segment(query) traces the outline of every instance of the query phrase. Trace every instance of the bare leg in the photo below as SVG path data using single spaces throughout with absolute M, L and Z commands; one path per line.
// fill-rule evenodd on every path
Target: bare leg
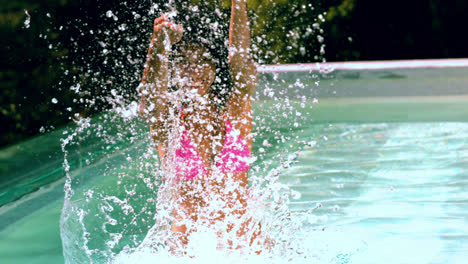
M 182 201 L 178 206 L 178 208 L 175 208 L 173 213 L 174 217 L 174 220 L 172 224 L 171 229 L 174 235 L 174 240 L 171 247 L 172 253 L 176 255 L 183 255 L 186 253 L 186 249 L 188 242 L 188 238 L 191 232 L 195 231 L 193 224 L 197 223 L 199 217 L 197 214 L 197 209 L 200 205 L 200 202 L 191 195 L 189 195 L 187 191 L 191 185 L 186 185 L 180 190 L 178 194 Z M 188 222 L 189 223 L 189 227 L 185 224 Z
M 180 223 L 183 219 L 179 217 L 176 217 L 173 222 L 171 228 L 172 232 L 174 233 L 175 239 L 175 240 L 171 247 L 171 250 L 174 255 L 184 255 L 185 253 L 185 249 L 187 245 L 188 241 L 187 236 L 188 236 L 187 232 L 187 228 L 185 224 Z

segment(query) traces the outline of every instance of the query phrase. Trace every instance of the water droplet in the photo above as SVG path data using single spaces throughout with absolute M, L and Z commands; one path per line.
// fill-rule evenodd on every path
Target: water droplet
M 300 49 L 299 50 L 301 55 L 304 56 L 306 55 L 306 49 L 304 47 L 300 47 Z
M 269 143 L 268 140 L 265 139 L 262 144 L 262 145 L 266 147 L 270 147 L 273 145 Z
M 26 18 L 24 22 L 24 26 L 25 28 L 29 28 L 30 26 L 30 22 L 31 18 L 30 15 L 27 10 L 24 10 L 26 15 Z
M 325 19 L 323 15 L 321 13 L 318 17 L 319 20 L 323 22 L 325 22 Z
M 297 200 L 301 198 L 301 193 L 297 191 L 291 191 L 291 197 L 295 200 Z
M 318 35 L 317 38 L 319 42 L 319 43 L 323 43 L 324 39 L 324 37 L 320 35 Z

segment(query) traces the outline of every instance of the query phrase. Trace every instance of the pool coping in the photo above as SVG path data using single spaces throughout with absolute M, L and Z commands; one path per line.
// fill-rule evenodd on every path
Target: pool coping
M 412 60 L 396 60 L 364 61 L 336 62 L 311 63 L 299 64 L 262 65 L 258 65 L 257 69 L 259 73 L 278 72 L 294 72 L 315 71 L 319 71 L 329 73 L 335 70 L 367 70 L 390 69 L 402 69 L 425 68 L 441 68 L 464 67 L 468 67 L 468 58 L 459 58 L 455 59 L 434 59 Z

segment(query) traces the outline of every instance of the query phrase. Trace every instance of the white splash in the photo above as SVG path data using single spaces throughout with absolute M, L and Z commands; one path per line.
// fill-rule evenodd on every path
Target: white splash
M 24 10 L 25 14 L 26 14 L 26 18 L 24 22 L 24 28 L 28 29 L 29 28 L 30 28 L 31 17 L 27 10 Z

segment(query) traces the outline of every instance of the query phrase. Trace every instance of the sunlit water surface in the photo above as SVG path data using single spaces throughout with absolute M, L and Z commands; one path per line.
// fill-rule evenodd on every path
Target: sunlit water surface
M 304 129 L 299 138 L 281 143 L 294 145 L 296 152 L 287 154 L 282 166 L 278 163 L 272 167 L 280 168 L 280 182 L 290 187 L 288 205 L 292 215 L 278 219 L 291 234 L 291 247 L 282 250 L 280 255 L 249 256 L 244 262 L 289 263 L 464 263 L 468 257 L 467 189 L 468 185 L 468 123 L 377 123 L 373 124 L 311 124 L 297 129 Z M 138 186 L 129 191 L 128 184 L 115 185 L 119 176 L 126 175 L 122 180 L 131 182 L 137 180 L 132 173 L 141 169 L 127 157 L 138 157 L 139 150 L 145 147 L 147 134 L 143 133 L 134 139 L 117 145 L 114 151 L 103 159 L 97 158 L 103 150 L 101 145 L 81 145 L 82 160 L 91 164 L 71 171 L 75 179 L 82 179 L 84 183 L 75 189 L 75 196 L 82 196 L 72 201 L 75 209 L 84 209 L 87 240 L 83 239 L 83 229 L 75 222 L 63 221 L 62 236 L 65 258 L 70 263 L 83 263 L 87 262 L 104 263 L 118 255 L 119 245 L 110 250 L 109 237 L 113 226 L 102 224 L 106 217 L 112 216 L 120 221 L 139 221 L 137 225 L 125 229 L 120 244 L 137 246 L 146 234 L 154 215 L 141 213 L 141 208 L 152 203 L 146 200 L 152 193 L 138 193 Z M 50 237 L 58 233 L 56 223 L 63 199 L 55 198 L 46 205 L 15 222 L 2 225 L 0 244 L 1 256 L 9 263 L 45 263 L 60 262 L 60 245 Z M 239 263 L 239 255 L 224 256 L 210 246 L 210 237 L 201 235 L 196 240 L 204 245 L 195 249 L 194 258 L 174 258 L 161 251 L 157 253 L 141 251 L 133 254 L 120 254 L 119 259 L 131 263 L 154 263 L 157 259 L 162 263 L 196 263 L 222 260 L 226 263 Z M 116 206 L 114 213 L 102 213 L 96 204 L 102 204 L 103 198 L 97 195 L 87 200 L 82 192 L 89 189 L 111 196 L 129 197 L 127 192 L 135 190 L 133 207 L 136 213 L 128 215 Z M 22 206 L 24 199 L 35 200 L 46 199 L 62 188 L 63 181 L 58 181 L 16 202 L 2 207 L 2 223 L 16 210 L 31 210 Z M 282 145 L 277 143 L 269 147 L 260 164 L 272 159 L 281 152 Z M 256 141 L 255 153 L 261 152 L 262 144 L 270 135 L 266 133 Z

